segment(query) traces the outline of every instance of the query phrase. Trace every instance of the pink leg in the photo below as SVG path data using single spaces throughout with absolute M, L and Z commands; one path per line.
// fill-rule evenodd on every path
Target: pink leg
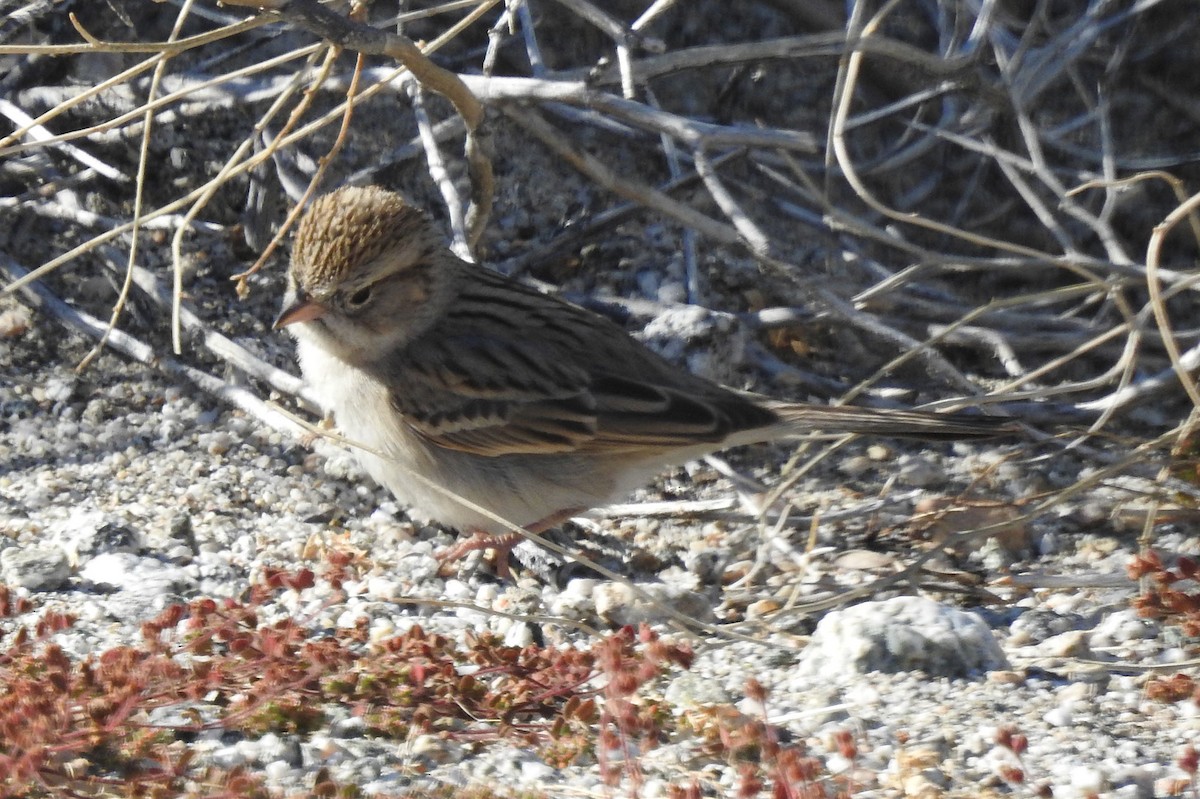
M 436 559 L 444 565 L 460 559 L 474 551 L 492 549 L 493 553 L 490 559 L 497 576 L 506 580 L 512 578 L 508 562 L 510 552 L 524 537 L 517 533 L 489 534 L 482 531 L 475 531 L 467 538 L 436 554 Z
M 496 534 L 490 534 L 476 529 L 468 539 L 461 541 L 436 555 L 437 560 L 443 564 L 457 560 L 474 551 L 489 549 L 494 550 L 490 560 L 497 576 L 505 580 L 511 580 L 512 576 L 508 561 L 512 549 L 525 537 L 520 534 L 512 532 Z M 529 533 L 538 534 L 557 526 L 582 510 L 577 508 L 572 508 L 551 515 L 525 528 Z

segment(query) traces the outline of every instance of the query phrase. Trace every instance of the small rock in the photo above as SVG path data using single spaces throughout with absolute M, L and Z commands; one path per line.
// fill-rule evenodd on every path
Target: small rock
M 777 611 L 782 607 L 779 602 L 768 598 L 756 601 L 750 604 L 746 609 L 746 619 L 761 619 Z
M 646 345 L 668 359 L 677 363 L 683 360 L 690 372 L 723 383 L 730 383 L 736 379 L 738 366 L 744 361 L 747 334 L 734 316 L 691 305 L 666 308 L 647 324 L 639 336 Z M 650 295 L 657 293 L 657 288 Z
M 234 442 L 233 438 L 227 431 L 218 431 L 206 437 L 205 446 L 206 450 L 209 454 L 219 456 L 228 453 L 233 446 Z
M 32 325 L 32 317 L 29 310 L 23 306 L 17 306 L 0 312 L 0 339 L 15 338 L 20 336 L 27 332 Z
M 1154 799 L 1154 772 L 1142 766 L 1129 765 L 1119 767 L 1109 775 L 1108 781 L 1118 795 L 1130 799 Z
M 53 541 L 63 548 L 71 562 L 77 565 L 101 553 L 126 552 L 137 552 L 142 546 L 141 536 L 118 517 L 101 512 L 87 512 L 73 515 L 62 523 L 52 527 L 49 532 Z
M 1043 715 L 1043 720 L 1052 726 L 1057 727 L 1063 727 L 1070 726 L 1073 722 L 1073 710 L 1074 702 L 1068 700 Z
M 695 591 L 680 586 L 661 583 L 638 583 L 639 593 L 629 586 L 618 583 L 605 583 L 598 586 L 593 595 L 597 615 L 614 626 L 636 625 L 643 622 L 652 623 L 666 621 L 671 618 L 670 609 L 697 621 L 710 622 L 714 618 L 710 598 Z
M 920 597 L 899 597 L 887 600 L 866 603 L 830 613 L 819 622 L 807 648 L 801 653 L 799 667 L 802 673 L 815 676 L 862 674 L 877 671 L 892 673 L 904 671 L 921 670 L 933 676 L 960 677 L 1008 667 L 1005 657 L 991 630 L 978 615 L 948 607 Z
M 362 737 L 366 730 L 366 721 L 360 716 L 351 716 L 337 721 L 332 725 L 331 734 L 340 738 L 355 738 Z
M 1053 636 L 1045 640 L 1035 648 L 1036 656 L 1053 658 L 1060 657 L 1093 658 L 1094 656 L 1089 646 L 1086 633 L 1079 631 L 1070 631 Z
M 524 781 L 530 784 L 540 786 L 544 786 L 551 778 L 557 774 L 557 771 L 546 764 L 535 760 L 529 760 L 521 763 L 521 776 Z
M 297 768 L 303 765 L 302 754 L 298 739 L 293 735 L 283 736 L 268 732 L 259 739 L 259 745 L 256 759 L 260 762 L 265 763 L 281 762 L 292 768 Z
M 128 553 L 103 553 L 89 560 L 80 570 L 79 576 L 88 582 L 138 594 L 143 598 L 156 594 L 164 596 L 193 586 L 194 580 L 183 569 L 152 557 L 142 557 Z
M 35 390 L 35 394 L 40 393 L 43 398 L 51 402 L 61 402 L 71 399 L 76 389 L 77 381 L 74 377 L 53 376 L 47 379 L 39 390 Z
M 1130 609 L 1114 612 L 1103 619 L 1090 635 L 1088 643 L 1092 649 L 1124 645 L 1132 641 L 1154 639 L 1160 630 L 1158 623 L 1151 619 L 1138 617 L 1136 610 Z
M 193 553 L 198 553 L 197 543 L 190 514 L 183 511 L 173 516 L 168 527 L 168 536 L 173 540 L 178 542 L 189 549 Z
M 1076 766 L 1070 770 L 1070 785 L 1079 795 L 1097 795 L 1106 788 L 1103 771 L 1093 766 Z
M 939 486 L 945 484 L 947 477 L 945 473 L 936 463 L 925 457 L 905 455 L 900 461 L 899 469 L 896 476 L 899 481 L 915 487 L 928 488 Z
M 415 737 L 409 749 L 411 755 L 433 763 L 457 762 L 462 760 L 465 751 L 460 744 L 440 736 L 424 734 Z
M 1018 685 L 1022 683 L 1026 680 L 1026 675 L 1023 671 L 1007 670 L 996 670 L 988 672 L 987 677 L 988 681 L 998 684 L 1005 685 Z
M 509 627 L 504 636 L 503 643 L 505 646 L 523 648 L 528 646 L 533 643 L 534 639 L 530 626 L 524 622 L 515 622 Z
M 1073 702 L 1091 699 L 1097 694 L 1098 690 L 1095 683 L 1085 682 L 1077 682 L 1064 687 L 1057 695 L 1060 701 L 1065 702 Z
M 896 557 L 890 553 L 883 553 L 860 549 L 846 551 L 835 558 L 832 564 L 834 568 L 861 571 L 889 570 L 896 567 Z
M 735 696 L 726 689 L 721 681 L 702 676 L 694 672 L 688 671 L 680 674 L 671 681 L 665 690 L 664 697 L 670 705 L 685 711 L 701 708 L 725 707 L 735 701 Z
M 577 617 L 583 615 L 589 615 L 594 609 L 594 594 L 599 581 L 589 578 L 572 578 L 567 583 L 565 589 L 551 600 L 550 611 L 553 615 L 563 615 Z
M 865 473 L 876 466 L 868 456 L 857 455 L 845 459 L 839 462 L 837 466 L 838 472 L 848 477 L 857 477 Z
M 939 799 L 944 795 L 944 791 L 930 780 L 925 773 L 910 776 L 904 779 L 902 786 L 903 794 L 906 799 Z
M 379 576 L 372 576 L 366 580 L 366 590 L 369 597 L 378 601 L 390 601 L 398 599 L 404 593 L 398 580 Z
M 13 546 L 0 551 L 0 575 L 2 582 L 12 587 L 24 588 L 32 591 L 53 590 L 61 586 L 68 578 L 70 570 L 67 554 L 59 547 L 43 546 Z
M 1056 635 L 1074 630 L 1084 629 L 1087 625 L 1081 614 L 1067 613 L 1060 613 L 1044 609 L 1034 609 L 1025 612 L 1011 623 L 1009 643 L 1018 646 L 1040 643 Z
M 754 560 L 744 559 L 730 563 L 725 566 L 721 576 L 721 585 L 730 585 L 745 577 L 751 570 L 754 566 Z
M 956 534 L 989 527 L 989 533 L 986 537 L 974 536 L 956 546 L 969 551 L 978 549 L 990 544 L 999 546 L 1007 553 L 1014 555 L 1027 551 L 1031 548 L 1031 535 L 1028 527 L 1021 519 L 1021 512 L 1013 506 L 1000 504 L 964 506 L 944 497 L 923 499 L 915 508 L 916 514 L 937 514 L 929 523 L 927 535 L 933 541 L 951 540 Z
M 282 760 L 267 762 L 263 767 L 263 772 L 267 779 L 278 782 L 284 779 L 291 773 L 292 767 L 286 762 Z
M 879 462 L 890 460 L 893 454 L 892 450 L 888 447 L 881 444 L 871 444 L 866 451 L 866 456 L 871 460 Z

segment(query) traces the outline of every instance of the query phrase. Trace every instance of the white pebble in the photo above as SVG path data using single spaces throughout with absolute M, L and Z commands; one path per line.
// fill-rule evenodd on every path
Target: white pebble
M 369 578 L 366 582 L 367 595 L 372 599 L 384 601 L 393 600 L 400 596 L 401 590 L 399 582 L 393 579 L 377 576 Z
M 292 768 L 285 760 L 277 760 L 269 763 L 263 768 L 264 773 L 268 780 L 278 782 L 283 780 L 291 774 Z
M 1071 769 L 1069 774 L 1070 786 L 1081 795 L 1097 794 L 1104 789 L 1105 780 L 1102 772 L 1097 768 L 1090 766 L 1076 766 Z
M 1073 721 L 1073 708 L 1074 702 L 1065 702 L 1043 715 L 1043 720 L 1049 724 L 1056 727 L 1063 727 L 1071 725 Z
M 533 636 L 528 624 L 524 622 L 515 622 L 509 628 L 505 634 L 504 639 L 504 645 L 521 648 L 528 646 L 533 643 Z

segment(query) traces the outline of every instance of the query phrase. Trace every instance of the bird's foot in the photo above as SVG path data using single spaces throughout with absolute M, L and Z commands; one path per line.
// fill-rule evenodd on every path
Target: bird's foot
M 493 553 L 489 560 L 496 575 L 503 580 L 512 580 L 512 575 L 509 565 L 509 556 L 513 548 L 527 536 L 515 532 L 492 534 L 477 530 L 467 539 L 458 543 L 435 555 L 436 559 L 444 566 L 474 551 L 491 549 Z M 570 508 L 551 515 L 525 528 L 529 533 L 536 535 L 559 525 L 580 512 L 583 508 Z
M 476 530 L 470 537 L 434 555 L 441 565 L 445 565 L 462 558 L 471 552 L 491 549 L 493 554 L 488 558 L 496 575 L 503 580 L 512 580 L 512 575 L 509 565 L 509 556 L 512 550 L 524 537 L 518 533 L 491 534 Z

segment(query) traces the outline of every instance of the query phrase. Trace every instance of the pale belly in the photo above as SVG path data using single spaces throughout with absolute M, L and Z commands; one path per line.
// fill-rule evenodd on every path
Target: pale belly
M 351 441 L 353 450 L 366 471 L 423 521 L 427 520 L 465 531 L 503 532 L 507 527 L 488 513 L 525 528 L 564 511 L 577 511 L 605 504 L 626 493 L 658 470 L 660 463 L 599 462 L 593 457 L 568 454 L 485 457 L 436 447 L 411 430 L 391 405 L 386 387 L 302 338 L 298 342 L 298 356 L 305 375 L 327 411 L 332 411 L 339 433 Z

